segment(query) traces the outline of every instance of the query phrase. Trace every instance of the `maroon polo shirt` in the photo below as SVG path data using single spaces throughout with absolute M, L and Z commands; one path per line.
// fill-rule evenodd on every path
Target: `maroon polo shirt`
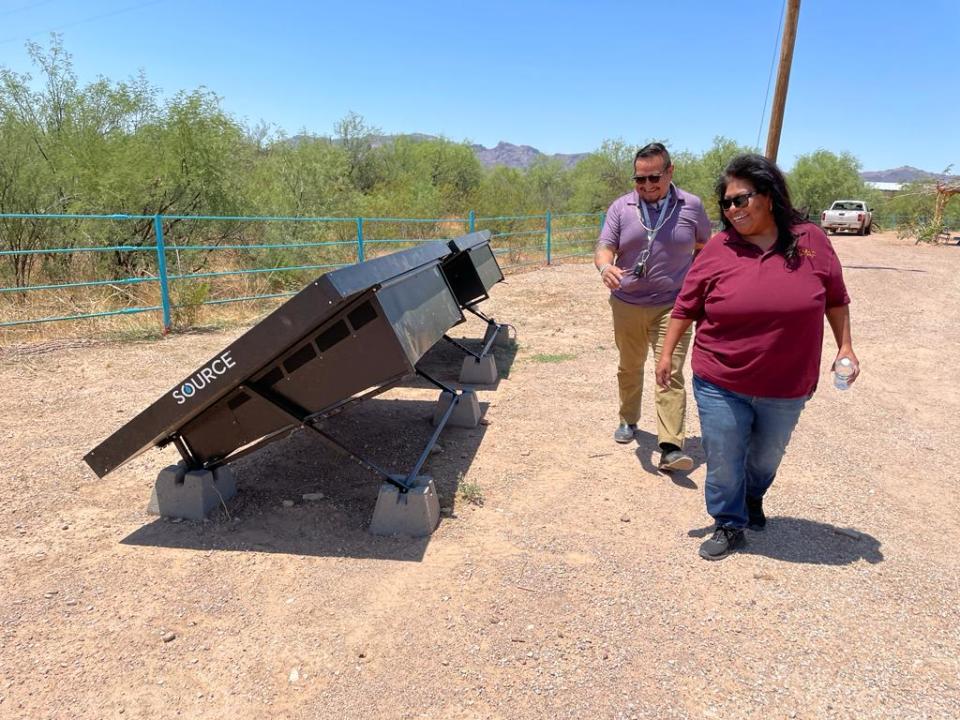
M 671 316 L 698 322 L 692 355 L 693 373 L 727 390 L 756 397 L 793 398 L 811 395 L 817 385 L 824 330 L 824 310 L 849 303 L 838 257 L 822 229 L 811 223 L 802 223 L 791 228 L 798 241 L 799 263 L 791 269 L 783 256 L 771 250 L 765 252 L 741 237 L 733 228 L 719 232 L 710 239 L 687 274 Z

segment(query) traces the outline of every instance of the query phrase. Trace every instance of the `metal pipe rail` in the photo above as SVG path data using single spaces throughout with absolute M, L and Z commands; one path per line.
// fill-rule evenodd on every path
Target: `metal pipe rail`
M 506 270 L 550 264 L 555 260 L 590 256 L 603 221 L 603 213 L 555 213 L 479 216 L 471 210 L 466 217 L 441 218 L 252 216 L 6 213 L 0 214 L 0 330 L 41 324 L 160 312 L 163 333 L 173 328 L 174 312 L 233 303 L 274 300 L 295 295 L 282 286 L 298 287 L 313 279 L 316 273 L 351 265 L 397 247 L 453 237 L 466 230 L 490 229 L 496 256 L 509 260 L 501 266 Z M 208 225 L 224 223 L 252 229 L 250 242 L 192 242 L 182 234 L 185 223 Z M 50 224 L 43 246 L 16 246 L 12 224 L 39 220 Z M 220 283 L 212 297 L 210 281 L 247 278 L 246 283 L 264 275 L 283 279 L 271 281 L 271 288 L 227 288 Z M 138 303 L 121 306 L 118 298 L 97 296 L 95 292 L 129 287 L 128 303 L 134 287 L 151 287 Z M 269 239 L 289 223 L 301 234 L 306 229 L 329 240 L 306 239 L 302 242 L 274 242 Z M 127 234 L 126 242 L 80 244 L 70 238 L 73 233 L 113 238 Z M 95 293 L 83 301 L 89 306 L 110 306 L 81 313 L 74 293 L 80 289 Z M 138 239 L 145 230 L 143 221 L 149 221 L 150 234 L 139 244 L 130 243 L 133 222 L 140 222 Z M 76 225 L 94 224 L 85 234 L 76 230 Z M 131 275 L 128 268 L 135 265 L 145 270 Z M 202 293 L 189 284 L 206 283 Z M 600 222 L 585 225 L 584 218 L 594 218 Z M 67 233 L 57 225 L 72 223 Z M 66 304 L 73 312 L 56 312 Z M 56 267 L 46 268 L 58 258 Z M 40 300 L 38 293 L 49 293 Z

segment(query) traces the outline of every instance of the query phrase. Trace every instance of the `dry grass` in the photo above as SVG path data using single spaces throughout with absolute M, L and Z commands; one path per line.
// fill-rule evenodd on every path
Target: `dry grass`
M 172 327 L 173 332 L 191 332 L 234 328 L 254 323 L 280 305 L 287 297 L 229 302 L 212 302 L 235 298 L 294 293 L 318 275 L 322 271 L 301 271 L 290 277 L 282 273 L 242 276 L 228 276 L 208 281 L 182 281 L 171 283 Z M 0 296 L 0 322 L 6 322 L 109 312 L 124 308 L 161 307 L 159 284 L 152 282 L 133 285 L 115 285 L 92 289 L 35 291 L 16 297 L 8 293 Z M 95 338 L 112 340 L 151 339 L 163 334 L 162 314 L 159 309 L 140 313 L 113 315 L 84 319 L 23 325 L 0 329 L 0 347 L 37 342 Z M 532 254 L 517 247 L 500 258 L 500 262 L 518 266 L 505 268 L 506 275 L 531 271 L 545 262 L 539 251 Z M 410 246 L 398 245 L 370 247 L 367 260 Z M 583 262 L 589 258 L 567 258 L 556 262 Z M 227 266 L 220 266 L 217 271 L 227 271 Z

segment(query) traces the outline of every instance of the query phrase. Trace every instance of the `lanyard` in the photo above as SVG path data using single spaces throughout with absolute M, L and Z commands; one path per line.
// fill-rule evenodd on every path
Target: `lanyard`
M 641 225 L 648 234 L 648 248 L 652 245 L 659 231 L 672 216 L 679 205 L 678 201 L 673 203 L 673 208 L 669 212 L 673 187 L 672 183 L 664 202 L 664 206 L 660 211 L 656 224 L 652 221 L 650 212 L 647 203 L 638 196 L 637 214 Z

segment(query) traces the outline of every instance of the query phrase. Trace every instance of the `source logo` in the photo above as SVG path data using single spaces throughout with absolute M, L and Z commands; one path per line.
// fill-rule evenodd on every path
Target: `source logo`
M 189 399 L 195 396 L 197 392 L 213 382 L 218 377 L 222 375 L 235 366 L 235 362 L 227 351 L 185 381 L 179 388 L 173 391 L 172 395 L 178 404 L 183 404 Z

